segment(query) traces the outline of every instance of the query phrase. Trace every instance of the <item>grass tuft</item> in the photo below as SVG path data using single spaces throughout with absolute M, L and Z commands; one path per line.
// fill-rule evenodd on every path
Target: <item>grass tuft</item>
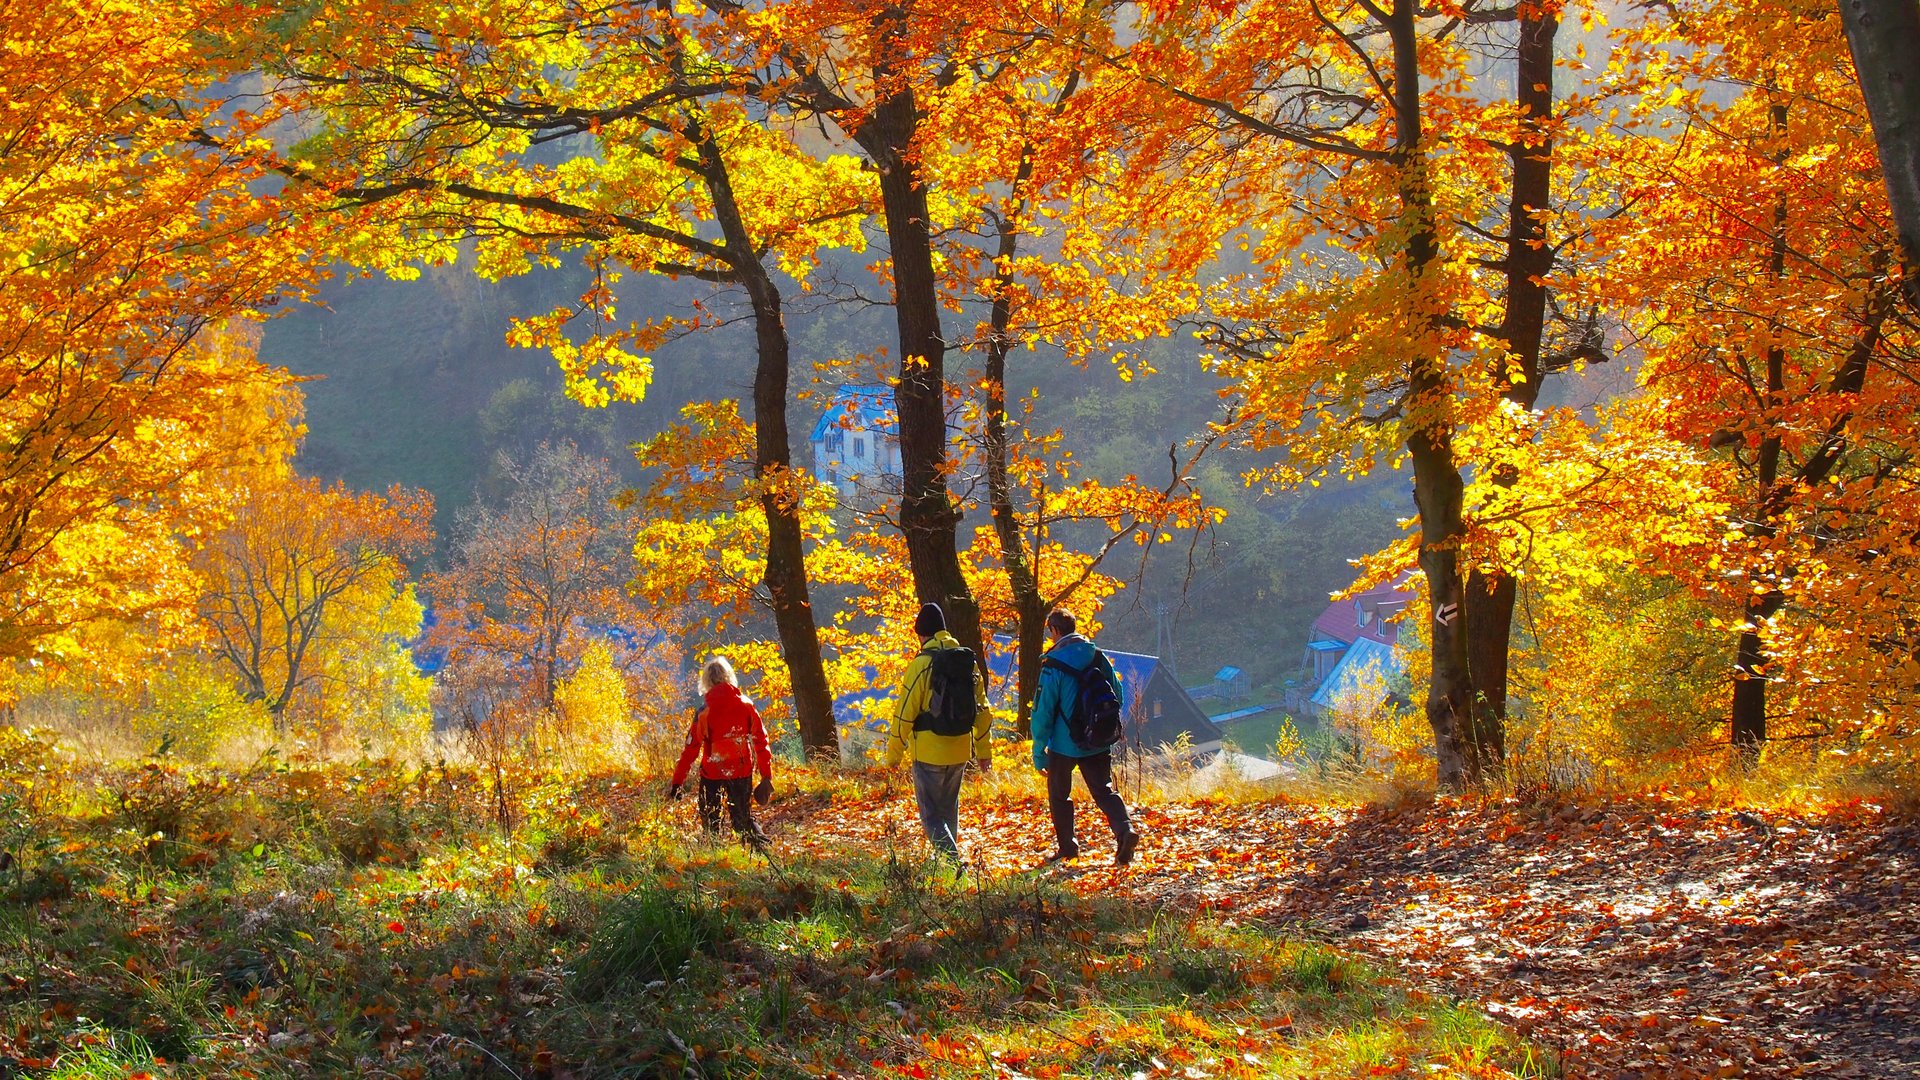
M 573 972 L 568 986 L 576 998 L 592 1003 L 620 990 L 679 979 L 695 956 L 707 953 L 730 936 L 726 919 L 696 897 L 688 897 L 653 886 L 621 898 L 608 906 Z

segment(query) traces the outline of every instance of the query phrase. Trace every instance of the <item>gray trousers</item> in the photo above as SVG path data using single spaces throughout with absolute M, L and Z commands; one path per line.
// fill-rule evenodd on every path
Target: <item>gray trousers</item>
M 959 859 L 958 834 L 959 798 L 966 764 L 936 765 L 916 761 L 911 765 L 917 806 L 925 834 L 937 851 L 955 859 Z

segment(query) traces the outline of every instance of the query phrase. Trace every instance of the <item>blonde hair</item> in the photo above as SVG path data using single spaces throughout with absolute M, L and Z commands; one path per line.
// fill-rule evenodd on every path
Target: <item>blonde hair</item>
M 709 691 L 716 685 L 723 684 L 738 687 L 736 674 L 728 660 L 723 657 L 715 657 L 707 662 L 703 668 L 699 678 L 699 689 L 703 694 Z

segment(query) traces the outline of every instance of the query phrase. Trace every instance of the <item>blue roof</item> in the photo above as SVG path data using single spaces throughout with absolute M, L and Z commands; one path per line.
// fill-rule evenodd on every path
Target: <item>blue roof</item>
M 1403 662 L 1392 646 L 1365 637 L 1353 643 L 1311 698 L 1312 703 L 1323 708 L 1332 707 L 1338 699 L 1348 699 L 1367 709 L 1377 705 L 1385 696 L 1384 679 L 1404 670 Z
M 1229 665 L 1222 668 L 1216 672 L 1214 678 L 1219 681 L 1230 681 L 1238 677 L 1242 674 L 1242 670 L 1237 667 Z
M 840 725 L 861 725 L 873 730 L 886 730 L 889 720 L 884 709 L 870 716 L 861 712 L 862 705 L 869 702 L 891 700 L 896 687 L 872 685 L 878 674 L 871 668 L 862 668 L 868 686 L 836 697 L 833 706 L 836 723 Z M 1011 707 L 1010 695 L 1016 690 L 1013 678 L 1018 643 L 1007 635 L 994 635 L 988 651 L 989 699 L 996 707 Z M 1151 680 L 1160 660 L 1156 657 L 1103 649 L 1130 695 L 1137 692 Z
M 993 685 L 989 687 L 989 696 L 997 701 L 997 691 L 1012 680 L 1018 645 L 1013 638 L 996 634 L 989 651 L 988 668 L 993 678 Z M 1127 687 L 1143 687 L 1152 677 L 1160 661 L 1157 657 L 1102 649 Z
M 1274 706 L 1268 705 L 1256 705 L 1216 715 L 1209 716 L 1208 719 L 1217 724 L 1263 714 L 1271 710 Z
M 1318 652 L 1326 652 L 1339 651 L 1348 647 L 1348 643 L 1342 641 L 1327 639 L 1311 641 L 1307 644 L 1307 649 Z
M 833 427 L 857 427 L 897 437 L 898 429 L 893 387 L 884 385 L 848 385 L 838 389 L 809 435 L 809 443 L 823 441 Z
M 1121 680 L 1131 693 L 1134 689 L 1145 687 L 1151 680 L 1160 662 L 1158 657 L 1107 650 L 1102 650 L 1109 658 Z

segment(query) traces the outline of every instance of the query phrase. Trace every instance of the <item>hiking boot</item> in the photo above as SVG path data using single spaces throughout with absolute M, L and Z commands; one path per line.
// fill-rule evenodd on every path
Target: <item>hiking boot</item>
M 1115 855 L 1115 865 L 1119 867 L 1125 867 L 1131 864 L 1136 849 L 1140 843 L 1141 837 L 1139 831 L 1132 831 L 1118 839 Z
M 1077 858 L 1079 853 L 1077 849 L 1063 849 L 1057 850 L 1045 858 L 1041 865 L 1049 865 Z

